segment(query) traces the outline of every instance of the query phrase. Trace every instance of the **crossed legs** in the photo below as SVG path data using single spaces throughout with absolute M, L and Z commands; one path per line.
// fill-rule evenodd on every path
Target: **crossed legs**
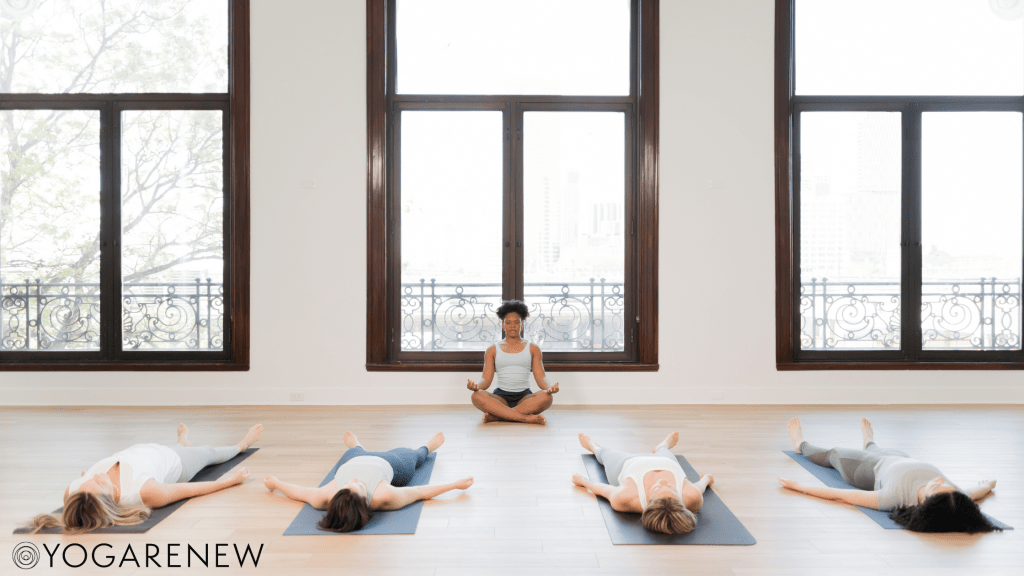
M 479 390 L 472 394 L 471 398 L 474 405 L 484 413 L 483 422 L 508 421 L 543 425 L 547 421 L 540 413 L 552 406 L 552 395 L 542 391 L 525 397 L 514 408 L 510 408 L 504 399 L 487 391 Z

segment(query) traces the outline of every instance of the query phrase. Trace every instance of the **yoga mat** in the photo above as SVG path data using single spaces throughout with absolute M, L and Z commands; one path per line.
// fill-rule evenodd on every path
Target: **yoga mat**
M 846 482 L 838 471 L 832 468 L 820 466 L 811 461 L 805 456 L 792 451 L 783 451 L 828 487 L 839 489 L 857 489 Z M 864 507 L 856 506 L 870 518 L 885 529 L 904 529 L 893 520 L 888 517 L 888 512 Z M 986 514 L 985 516 L 995 525 L 1005 530 L 1012 530 L 1012 527 Z
M 600 509 L 613 544 L 646 545 L 752 545 L 757 542 L 716 493 L 709 489 L 704 492 L 704 504 L 697 516 L 697 524 L 692 532 L 685 534 L 667 534 L 650 531 L 643 527 L 640 514 L 620 512 L 613 510 L 608 500 L 598 497 Z M 584 454 L 583 459 L 591 481 L 608 483 L 604 468 L 592 454 Z M 682 455 L 676 455 L 677 460 L 691 482 L 699 482 L 700 476 Z
M 169 516 L 190 499 L 186 498 L 160 508 L 153 509 L 150 516 L 142 523 L 128 526 L 114 526 L 91 531 L 90 534 L 129 534 L 144 533 Z M 216 480 L 257 451 L 259 448 L 250 448 L 245 451 L 220 464 L 208 466 L 199 471 L 190 482 L 211 481 Z M 40 530 L 37 534 L 61 534 L 61 528 L 54 527 Z M 19 528 L 14 531 L 15 534 L 31 533 L 32 528 Z M 63 507 L 56 509 L 53 514 L 60 517 Z
M 285 531 L 283 535 L 368 535 L 391 534 L 415 534 L 424 502 L 421 500 L 395 511 L 374 511 L 366 525 L 360 530 L 342 533 L 320 530 L 316 525 L 326 515 L 326 511 L 317 510 L 307 503 L 302 508 L 297 516 Z M 408 486 L 428 485 L 436 458 L 436 453 L 430 453 L 423 465 L 416 469 Z M 333 480 L 341 462 L 340 458 L 318 487 L 322 487 Z

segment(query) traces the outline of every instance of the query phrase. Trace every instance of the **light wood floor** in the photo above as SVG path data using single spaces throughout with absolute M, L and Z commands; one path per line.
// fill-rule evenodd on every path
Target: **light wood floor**
M 25 573 L 13 568 L 10 553 L 21 541 L 50 545 L 78 542 L 89 548 L 106 541 L 119 558 L 127 545 L 231 543 L 265 545 L 256 574 L 361 574 L 416 576 L 664 574 L 826 576 L 879 574 L 1003 576 L 1024 574 L 1024 406 L 857 407 L 793 406 L 556 407 L 548 411 L 548 427 L 480 423 L 479 413 L 468 406 L 449 407 L 1 408 L 0 418 L 0 573 Z M 189 424 L 193 443 L 221 445 L 237 442 L 251 423 L 262 422 L 266 430 L 258 453 L 245 462 L 254 475 L 242 486 L 192 500 L 148 533 L 139 535 L 29 536 L 10 534 L 19 522 L 59 506 L 64 487 L 94 462 L 135 442 L 173 443 L 178 422 Z M 984 510 L 1019 529 L 985 536 L 925 535 L 882 529 L 854 508 L 786 492 L 774 481 L 777 475 L 814 483 L 814 478 L 781 452 L 790 447 L 784 425 L 794 415 L 802 417 L 806 439 L 823 444 L 860 445 L 859 417 L 872 419 L 879 444 L 898 447 L 936 465 L 961 486 L 996 477 L 996 493 L 982 504 Z M 571 486 L 571 473 L 584 471 L 576 434 L 585 430 L 599 443 L 633 451 L 648 450 L 673 429 L 682 433 L 675 452 L 685 454 L 698 472 L 715 474 L 715 490 L 758 540 L 755 546 L 612 546 L 593 495 Z M 446 434 L 431 481 L 442 482 L 473 474 L 477 482 L 467 493 L 452 493 L 426 503 L 415 536 L 281 536 L 301 506 L 277 493 L 270 495 L 260 481 L 268 473 L 299 484 L 317 485 L 345 449 L 340 437 L 351 428 L 369 450 L 421 444 L 439 429 Z M 153 573 L 130 564 L 121 569 L 49 569 L 44 554 L 40 573 L 111 574 Z M 240 571 L 210 569 L 215 574 Z

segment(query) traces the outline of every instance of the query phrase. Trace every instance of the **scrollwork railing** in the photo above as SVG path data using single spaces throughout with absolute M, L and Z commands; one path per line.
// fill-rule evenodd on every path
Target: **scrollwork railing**
M 805 350 L 845 349 L 850 350 L 900 349 L 901 309 L 900 282 L 879 282 L 830 281 L 826 278 L 813 278 L 800 286 L 800 347 Z M 922 346 L 926 349 L 975 349 L 979 350 L 1020 349 L 1021 299 L 1021 279 L 980 278 L 976 280 L 961 280 L 941 282 L 924 282 L 922 290 Z
M 194 350 L 222 350 L 224 335 L 224 303 L 223 284 L 196 279 L 192 282 L 126 283 L 122 285 L 122 346 L 124 350 L 171 349 Z M 100 312 L 99 283 L 44 284 L 37 280 L 14 284 L 0 284 L 0 350 L 29 351 L 60 350 L 95 350 L 99 348 Z
M 403 283 L 401 288 L 401 349 L 405 351 L 449 350 L 483 350 L 501 338 L 501 330 L 495 312 L 501 301 L 501 283 L 439 283 L 434 279 L 414 283 Z M 525 285 L 525 298 L 531 310 L 525 329 L 525 337 L 548 351 L 603 352 L 623 350 L 625 337 L 623 309 L 624 305 L 623 284 L 594 279 L 584 283 L 529 283 Z

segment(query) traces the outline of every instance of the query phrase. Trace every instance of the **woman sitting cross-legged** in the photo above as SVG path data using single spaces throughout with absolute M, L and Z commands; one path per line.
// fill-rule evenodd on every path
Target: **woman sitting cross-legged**
M 454 489 L 467 490 L 473 483 L 473 477 L 468 477 L 451 483 L 416 486 L 407 486 L 417 469 L 425 463 L 429 453 L 436 451 L 444 442 L 444 435 L 439 431 L 420 449 L 398 448 L 385 452 L 367 452 L 352 432 L 346 432 L 342 440 L 349 448 L 342 457 L 342 463 L 336 471 L 335 478 L 321 488 L 305 487 L 283 482 L 273 476 L 266 477 L 264 484 L 270 490 L 279 490 L 292 499 L 308 503 L 313 507 L 328 512 L 317 526 L 322 530 L 337 532 L 348 532 L 361 529 L 369 520 L 371 512 L 378 510 L 397 510 L 417 501 L 430 499 Z
M 523 339 L 524 323 L 529 315 L 528 306 L 517 300 L 510 300 L 502 303 L 496 312 L 505 335 L 505 339 L 485 351 L 484 371 L 480 382 L 468 379 L 467 388 L 474 393 L 470 397 L 473 405 L 484 413 L 483 422 L 508 421 L 543 425 L 547 421 L 541 414 L 553 404 L 553 395 L 559 391 L 559 383 L 547 383 L 540 347 Z M 534 393 L 530 391 L 529 378 L 531 374 L 541 391 Z M 486 391 L 496 379 L 496 386 L 493 393 Z
M 795 418 L 789 422 L 788 431 L 796 452 L 803 454 L 815 464 L 836 469 L 847 483 L 855 489 L 841 489 L 803 485 L 791 480 L 778 478 L 779 483 L 786 488 L 813 496 L 878 510 L 890 512 L 889 517 L 904 528 L 919 532 L 989 532 L 1001 529 L 993 525 L 982 513 L 974 501 L 987 495 L 996 485 L 995 481 L 987 481 L 972 489 L 965 491 L 946 479 L 935 466 L 912 458 L 899 450 L 880 448 L 874 441 L 872 425 L 865 419 L 861 420 L 864 449 L 835 448 L 829 449 L 814 446 L 804 440 L 799 420 Z
M 625 453 L 600 446 L 591 440 L 587 435 L 580 433 L 579 439 L 582 446 L 593 453 L 602 465 L 611 484 L 602 484 L 589 481 L 579 474 L 573 474 L 573 484 L 590 490 L 596 494 L 607 499 L 615 511 L 641 513 L 642 524 L 649 530 L 671 534 L 689 533 L 695 528 L 697 520 L 696 513 L 703 507 L 703 491 L 715 482 L 713 476 L 704 474 L 696 484 L 690 482 L 670 449 L 678 443 L 679 433 L 673 432 L 654 448 L 653 455 Z
M 36 516 L 32 522 L 35 530 L 58 526 L 66 533 L 80 533 L 107 527 L 139 524 L 149 517 L 152 508 L 158 508 L 186 498 L 203 495 L 241 484 L 250 473 L 244 468 L 223 479 L 204 482 L 188 482 L 204 467 L 225 462 L 246 449 L 262 436 L 263 425 L 254 425 L 239 444 L 215 448 L 210 446 L 194 447 L 188 440 L 188 428 L 182 423 L 178 428 L 178 445 L 139 444 L 132 446 L 98 462 L 71 484 L 65 493 L 62 518 L 46 514 Z

